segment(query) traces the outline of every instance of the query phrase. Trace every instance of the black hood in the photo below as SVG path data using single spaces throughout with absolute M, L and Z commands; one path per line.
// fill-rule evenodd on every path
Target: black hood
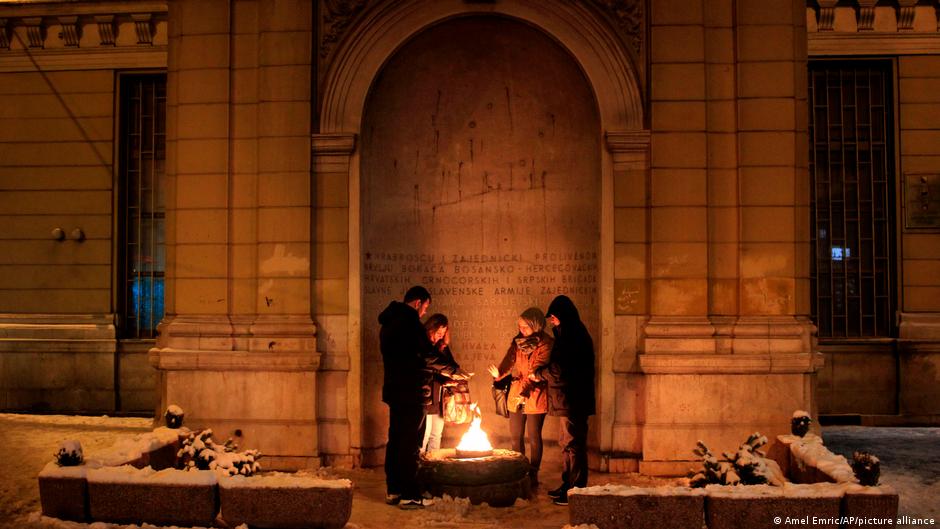
M 546 316 L 555 316 L 560 322 L 562 326 L 581 321 L 578 310 L 570 298 L 564 295 L 559 295 L 550 304 L 546 312 Z
M 404 320 L 418 317 L 417 316 L 417 311 L 412 307 L 402 302 L 397 301 L 393 301 L 378 315 L 378 320 L 381 325 L 387 325 Z

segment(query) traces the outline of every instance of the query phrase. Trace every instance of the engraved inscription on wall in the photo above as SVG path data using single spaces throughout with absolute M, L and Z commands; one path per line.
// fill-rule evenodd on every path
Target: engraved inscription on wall
M 404 46 L 385 66 L 370 94 L 363 123 L 361 168 L 362 276 L 362 327 L 364 363 L 365 444 L 384 445 L 384 406 L 368 409 L 371 401 L 380 402 L 381 377 L 377 315 L 393 299 L 399 300 L 410 285 L 422 284 L 432 292 L 431 313 L 442 312 L 451 320 L 454 354 L 463 367 L 476 373 L 470 389 L 487 414 L 493 409 L 486 366 L 500 361 L 517 330 L 518 314 L 531 305 L 545 310 L 555 295 L 567 294 L 576 302 L 588 327 L 597 337 L 600 174 L 600 130 L 593 96 L 586 79 L 571 57 L 553 41 L 534 28 L 508 19 L 481 16 L 455 19 L 425 31 Z M 506 425 L 489 418 L 498 434 Z

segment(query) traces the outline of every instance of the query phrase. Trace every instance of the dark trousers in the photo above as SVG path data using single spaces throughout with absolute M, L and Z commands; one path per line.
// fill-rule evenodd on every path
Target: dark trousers
M 529 454 L 528 458 L 533 471 L 537 472 L 540 466 L 542 455 L 543 446 L 542 437 L 542 430 L 545 420 L 546 414 L 527 414 L 510 412 L 509 417 L 510 425 L 511 445 L 513 450 L 524 454 L 526 453 L 524 445 L 526 430 L 528 434 Z
M 387 489 L 388 494 L 399 494 L 402 499 L 421 499 L 421 489 L 418 481 L 419 453 L 424 434 L 426 414 L 424 406 L 416 405 L 390 405 L 388 440 L 386 447 L 385 466 Z
M 563 469 L 562 478 L 563 486 L 567 489 L 587 486 L 588 473 L 587 460 L 587 444 L 588 420 L 586 416 L 571 416 L 569 417 L 562 417 L 560 438 L 559 443 L 563 452 Z

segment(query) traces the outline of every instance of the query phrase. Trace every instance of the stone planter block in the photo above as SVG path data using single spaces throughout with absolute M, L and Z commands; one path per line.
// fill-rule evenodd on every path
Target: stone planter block
M 218 513 L 218 494 L 215 474 L 210 471 L 196 471 L 192 472 L 170 469 L 157 472 L 149 468 L 141 469 L 126 466 L 88 471 L 88 500 L 90 517 L 95 520 L 116 523 L 146 523 L 169 526 L 210 526 Z
M 700 528 L 704 523 L 704 490 L 679 487 L 671 488 L 646 488 L 608 485 L 569 490 L 569 503 L 570 525 L 592 524 L 601 529 L 675 529 Z
M 899 495 L 889 486 L 869 487 L 864 487 L 860 485 L 852 485 L 846 491 L 842 500 L 842 515 L 848 517 L 888 520 L 896 520 L 898 515 Z M 874 529 L 897 527 L 891 523 L 865 525 Z
M 82 522 L 88 520 L 88 497 L 86 477 L 87 466 L 83 465 L 71 467 L 61 467 L 55 462 L 49 462 L 40 473 L 38 478 L 41 506 L 43 515 L 60 519 Z
M 234 476 L 221 478 L 219 484 L 222 517 L 231 528 L 246 523 L 249 527 L 297 529 L 304 528 L 339 529 L 345 526 L 351 516 L 353 495 L 351 482 L 345 479 L 329 480 L 310 477 L 276 474 L 271 476 L 255 477 Z
M 789 474 L 790 468 L 790 445 L 800 438 L 793 435 L 778 435 L 773 444 L 771 444 L 767 450 L 767 457 L 777 462 L 780 468 L 787 474 L 787 478 L 791 481 L 794 481 Z
M 709 486 L 705 488 L 708 493 L 705 504 L 705 513 L 706 523 L 709 529 L 777 529 L 788 526 L 786 519 L 807 521 L 799 525 L 812 526 L 812 518 L 839 518 L 842 488 L 828 484 L 790 485 L 784 487 L 775 487 L 763 485 L 747 486 Z M 778 516 L 783 521 L 774 521 Z

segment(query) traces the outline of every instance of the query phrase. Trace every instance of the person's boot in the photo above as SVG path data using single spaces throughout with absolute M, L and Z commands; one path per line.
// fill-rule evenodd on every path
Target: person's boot
M 554 498 L 553 501 L 554 505 L 567 506 L 568 504 L 568 500 L 567 489 L 559 496 Z
M 554 499 L 562 496 L 566 496 L 567 490 L 566 484 L 562 483 L 558 488 L 548 491 L 548 496 Z

